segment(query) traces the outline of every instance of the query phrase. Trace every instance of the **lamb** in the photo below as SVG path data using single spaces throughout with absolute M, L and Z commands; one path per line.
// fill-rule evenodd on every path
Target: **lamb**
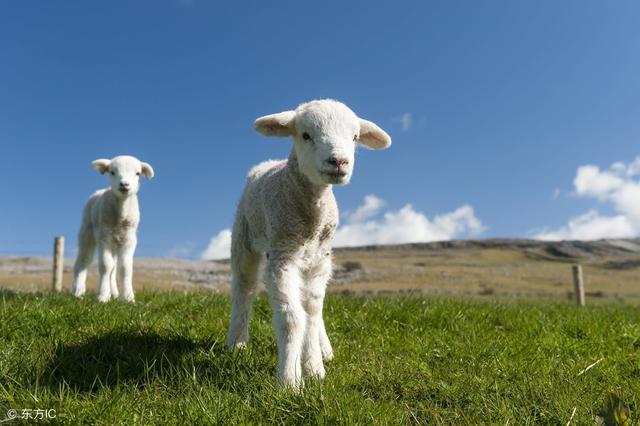
M 112 159 L 98 159 L 92 162 L 92 167 L 102 174 L 109 173 L 110 188 L 99 190 L 91 196 L 84 207 L 81 225 L 78 236 L 78 252 L 74 268 L 74 278 L 72 286 L 72 294 L 77 297 L 85 295 L 87 270 L 91 263 L 95 249 L 97 246 L 99 266 L 99 277 L 98 300 L 103 303 L 118 297 L 119 293 L 116 280 L 116 269 L 118 270 L 122 293 L 121 298 L 126 301 L 134 302 L 132 283 L 133 258 L 137 243 L 136 233 L 140 215 L 137 194 L 140 187 L 140 176 L 144 175 L 149 179 L 154 176 L 153 168 L 148 163 L 142 162 L 131 156 L 118 156 Z
M 372 122 L 360 118 L 344 104 L 334 100 L 326 99 L 302 104 L 296 109 L 258 118 L 255 123 L 257 132 L 267 136 L 291 136 L 294 142 L 288 160 L 262 162 L 249 171 L 246 185 L 237 209 L 232 234 L 231 260 L 232 274 L 232 315 L 226 343 L 231 348 L 244 348 L 249 340 L 248 327 L 257 284 L 259 266 L 264 256 L 266 263 L 264 279 L 272 308 L 279 355 L 278 377 L 287 387 L 298 388 L 303 384 L 302 368 L 306 375 L 321 379 L 325 376 L 323 361 L 332 359 L 333 352 L 324 324 L 322 312 L 326 286 L 332 272 L 331 242 L 338 223 L 338 209 L 331 185 L 348 184 L 352 175 L 356 143 L 372 149 L 384 149 L 392 145 L 389 135 Z

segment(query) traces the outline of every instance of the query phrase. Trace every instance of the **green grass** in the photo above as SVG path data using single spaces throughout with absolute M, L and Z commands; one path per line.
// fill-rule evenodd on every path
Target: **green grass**
M 565 303 L 537 301 L 507 303 L 435 298 L 388 297 L 362 298 L 331 296 L 326 301 L 325 318 L 337 357 L 328 364 L 326 381 L 307 383 L 304 393 L 296 394 L 278 387 L 275 380 L 276 350 L 267 301 L 259 298 L 251 328 L 253 338 L 247 351 L 228 354 L 223 345 L 229 314 L 229 297 L 215 294 L 141 293 L 135 306 L 114 302 L 102 306 L 90 298 L 79 302 L 66 295 L 17 295 L 0 292 L 0 421 L 8 409 L 55 408 L 58 422 L 111 424 L 125 421 L 130 424 L 252 423 L 467 424 L 566 424 L 576 406 L 574 424 L 592 424 L 612 394 L 624 401 L 636 423 L 640 406 L 640 308 L 611 304 L 580 309 Z M 603 357 L 602 361 L 581 376 L 579 371 Z

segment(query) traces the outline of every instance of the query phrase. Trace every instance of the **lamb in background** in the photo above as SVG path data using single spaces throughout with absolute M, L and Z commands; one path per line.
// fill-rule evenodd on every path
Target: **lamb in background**
M 333 352 L 323 323 L 322 310 L 326 286 L 332 271 L 331 242 L 338 223 L 338 209 L 331 185 L 349 183 L 353 170 L 355 146 L 359 144 L 372 149 L 385 149 L 391 145 L 391 138 L 374 123 L 359 118 L 345 104 L 332 100 L 319 100 L 301 104 L 296 110 L 260 117 L 255 123 L 257 131 L 268 136 L 290 136 L 295 140 L 288 160 L 262 162 L 249 172 L 246 186 L 238 207 L 232 233 L 231 261 L 232 273 L 232 315 L 226 343 L 230 348 L 246 347 L 253 299 L 256 294 L 258 266 L 266 256 L 265 280 L 272 308 L 279 355 L 278 377 L 287 385 L 296 388 L 302 384 L 302 366 L 308 375 L 320 378 L 325 376 L 323 361 L 333 358 Z
M 78 253 L 74 268 L 74 279 L 72 287 L 72 294 L 77 297 L 85 295 L 87 270 L 92 261 L 94 250 L 97 246 L 99 267 L 98 301 L 107 303 L 112 297 L 117 298 L 119 293 L 116 280 L 116 268 L 119 273 L 123 300 L 133 302 L 134 298 L 132 283 L 133 258 L 137 242 L 136 232 L 140 217 L 137 193 L 140 187 L 140 176 L 144 175 L 149 179 L 154 176 L 153 167 L 130 156 L 118 156 L 110 160 L 99 159 L 92 162 L 92 166 L 102 174 L 109 173 L 110 188 L 99 190 L 91 196 L 84 207 L 81 226 L 78 237 Z

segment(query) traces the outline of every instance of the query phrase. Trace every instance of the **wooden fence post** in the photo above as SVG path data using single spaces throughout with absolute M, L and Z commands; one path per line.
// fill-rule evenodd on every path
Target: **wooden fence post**
M 62 290 L 63 275 L 64 245 L 64 236 L 59 236 L 54 238 L 53 274 L 53 291 L 58 292 Z
M 585 306 L 586 301 L 585 300 L 585 293 L 583 276 L 582 267 L 578 264 L 572 265 L 574 285 L 576 301 L 579 306 Z

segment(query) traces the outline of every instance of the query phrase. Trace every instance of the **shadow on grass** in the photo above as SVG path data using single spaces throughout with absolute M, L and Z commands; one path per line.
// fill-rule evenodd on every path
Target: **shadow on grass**
M 179 336 L 162 336 L 153 332 L 142 334 L 131 332 L 113 332 L 97 337 L 93 337 L 82 343 L 69 345 L 64 344 L 57 347 L 51 360 L 47 365 L 44 372 L 44 381 L 53 391 L 66 386 L 76 391 L 84 393 L 94 393 L 103 388 L 113 388 L 124 385 L 142 388 L 153 383 L 176 384 L 181 381 L 192 381 L 194 376 L 207 380 L 219 388 L 225 388 L 236 373 L 245 377 L 254 375 L 250 367 L 240 362 L 221 345 L 214 340 L 198 341 Z
M 8 288 L 0 288 L 0 299 L 13 299 L 17 297 L 17 293 L 13 290 Z

